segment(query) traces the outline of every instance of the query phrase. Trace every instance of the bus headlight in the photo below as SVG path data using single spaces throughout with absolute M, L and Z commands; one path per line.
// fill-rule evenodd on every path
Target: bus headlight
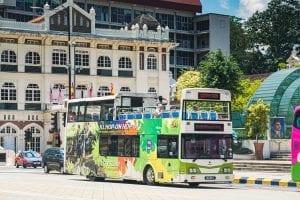
M 197 173 L 197 169 L 192 167 L 193 168 L 189 168 L 189 173 Z
M 223 168 L 223 172 L 226 173 L 230 173 L 231 172 L 231 168 Z

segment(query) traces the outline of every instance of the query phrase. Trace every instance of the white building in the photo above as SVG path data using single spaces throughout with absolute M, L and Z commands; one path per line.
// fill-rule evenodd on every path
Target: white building
M 149 92 L 169 98 L 169 88 L 170 50 L 178 45 L 169 41 L 169 27 L 161 27 L 158 22 L 147 15 L 138 16 L 139 24 L 132 23 L 131 27 L 125 27 L 120 30 L 112 29 L 100 29 L 95 27 L 95 11 L 92 7 L 88 13 L 70 0 L 55 9 L 50 11 L 48 4 L 44 8 L 44 16 L 37 19 L 30 23 L 22 22 L 13 22 L 5 20 L 0 20 L 0 51 L 1 55 L 0 74 L 0 146 L 17 151 L 31 148 L 42 153 L 49 146 L 59 145 L 58 136 L 63 137 L 62 131 L 51 133 L 50 114 L 53 105 L 62 104 L 64 99 L 69 97 L 69 86 L 75 86 L 75 94 L 76 98 L 95 96 L 109 95 L 112 87 L 115 92 L 127 91 L 138 92 Z M 24 132 L 29 129 L 32 133 L 33 139 L 31 144 L 25 143 Z M 67 72 L 71 68 L 71 75 Z M 146 20 L 148 24 L 143 24 Z

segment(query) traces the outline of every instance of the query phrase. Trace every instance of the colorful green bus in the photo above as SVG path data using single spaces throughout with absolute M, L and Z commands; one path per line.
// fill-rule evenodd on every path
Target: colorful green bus
M 200 183 L 217 183 L 232 182 L 233 178 L 232 149 L 232 127 L 230 107 L 231 96 L 229 91 L 225 90 L 204 88 L 183 89 L 180 110 L 165 110 L 158 116 L 154 116 L 153 113 L 158 102 L 157 96 L 153 94 L 129 93 L 122 93 L 110 96 L 68 100 L 67 105 L 67 115 L 65 143 L 65 162 L 64 171 L 67 173 L 84 175 L 91 180 L 100 179 L 136 180 L 147 184 L 164 183 L 186 183 L 192 186 L 196 186 Z

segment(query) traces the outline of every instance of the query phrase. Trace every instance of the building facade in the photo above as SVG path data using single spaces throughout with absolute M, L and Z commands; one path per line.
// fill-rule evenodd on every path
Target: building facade
M 202 14 L 202 6 L 200 0 L 145 0 L 74 0 L 74 3 L 87 12 L 93 7 L 96 15 L 95 20 L 95 25 L 97 28 L 110 29 L 119 29 L 125 26 L 138 16 L 144 13 L 148 14 L 156 18 L 162 27 L 169 26 L 169 41 L 179 43 L 179 46 L 171 50 L 169 59 L 170 65 L 170 71 L 172 72 L 173 78 L 177 79 L 183 69 L 197 66 L 199 62 L 203 59 L 208 52 L 220 48 L 225 55 L 230 55 L 229 16 L 216 14 Z M 39 0 L 4 0 L 0 5 L 0 15 L 4 18 L 19 21 L 29 21 L 35 17 L 43 14 L 43 4 L 47 1 Z M 68 0 L 47 0 L 50 7 L 55 8 Z
M 60 120 L 63 116 L 57 108 L 63 104 L 63 100 L 72 97 L 80 98 L 109 95 L 113 92 L 120 92 L 125 91 L 154 93 L 169 98 L 169 74 L 170 66 L 169 62 L 171 50 L 179 44 L 169 41 L 169 26 L 162 26 L 156 21 L 147 15 L 140 15 L 141 23 L 133 23 L 131 27 L 125 26 L 119 29 L 96 28 L 96 12 L 92 7 L 87 12 L 72 1 L 68 1 L 52 10 L 48 4 L 44 5 L 43 16 L 36 19 L 31 22 L 14 22 L 0 19 L 0 51 L 1 55 L 0 72 L 0 146 L 17 151 L 31 149 L 42 152 L 49 146 L 60 146 L 64 136 L 62 123 L 58 125 L 58 131 L 52 131 L 51 118 L 55 109 Z M 32 139 L 30 143 L 24 141 L 24 133 L 29 130 L 32 134 Z

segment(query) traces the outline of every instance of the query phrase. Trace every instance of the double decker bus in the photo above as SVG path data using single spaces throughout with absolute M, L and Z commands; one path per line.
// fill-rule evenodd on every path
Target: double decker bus
M 300 181 L 300 106 L 297 106 L 294 111 L 294 118 L 291 136 L 291 172 L 292 180 L 296 182 L 299 181 Z
M 67 104 L 67 115 L 65 145 L 65 163 L 64 169 L 66 173 L 85 175 L 89 180 L 101 179 L 136 180 L 150 185 L 157 183 L 186 183 L 192 186 L 196 186 L 200 183 L 232 182 L 233 178 L 232 149 L 232 127 L 230 107 L 231 96 L 229 91 L 219 89 L 197 88 L 183 89 L 180 108 L 176 110 L 164 110 L 160 116 L 154 117 L 153 113 L 157 104 L 157 98 L 155 94 L 123 93 L 112 96 L 99 97 L 69 100 Z

